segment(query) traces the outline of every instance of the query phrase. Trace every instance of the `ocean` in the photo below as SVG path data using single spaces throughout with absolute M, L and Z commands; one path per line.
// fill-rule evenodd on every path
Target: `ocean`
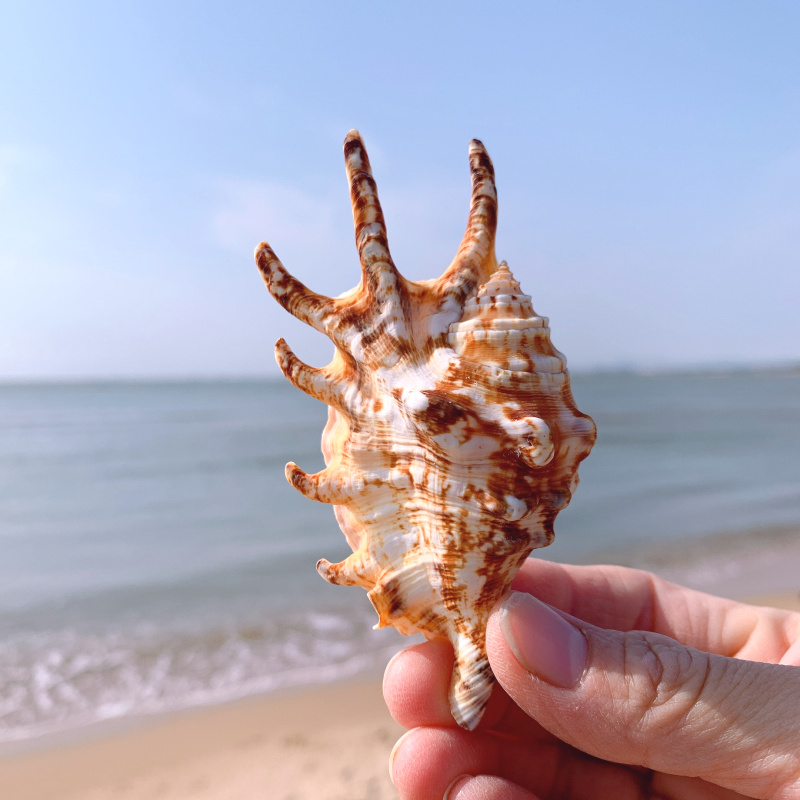
M 292 459 L 309 472 L 323 467 L 318 445 L 326 409 L 279 379 L 243 381 L 0 384 L 0 743 L 18 742 L 107 720 L 175 710 L 376 671 L 407 641 L 393 630 L 372 631 L 375 615 L 363 590 L 329 586 L 315 572 L 316 559 L 342 560 L 349 552 L 329 507 L 304 499 L 284 481 L 283 466 Z M 572 383 L 578 407 L 598 423 L 598 443 L 580 469 L 581 483 L 571 505 L 556 520 L 556 543 L 537 555 L 562 561 L 640 563 L 700 586 L 722 573 L 735 576 L 753 559 L 773 552 L 778 576 L 781 547 L 800 546 L 800 371 L 575 374 Z

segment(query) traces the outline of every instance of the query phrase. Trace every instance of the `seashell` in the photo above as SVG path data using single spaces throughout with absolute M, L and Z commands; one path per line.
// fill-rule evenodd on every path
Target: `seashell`
M 504 262 L 498 265 L 494 251 L 497 205 L 493 166 L 481 142 L 470 142 L 472 196 L 466 232 L 453 262 L 439 279 L 413 282 L 402 277 L 391 259 L 383 216 L 366 151 L 358 132 L 350 131 L 343 145 L 362 277 L 356 288 L 334 299 L 314 293 L 287 272 L 267 242 L 256 248 L 256 261 L 271 294 L 294 316 L 327 335 L 336 346 L 332 362 L 316 369 L 300 361 L 281 338 L 276 345 L 276 361 L 291 384 L 330 406 L 321 444 L 327 468 L 311 475 L 289 462 L 286 477 L 305 496 L 331 505 L 353 553 L 341 563 L 317 562 L 319 574 L 333 584 L 363 586 L 380 618 L 376 627 L 393 626 L 402 633 L 449 639 L 456 653 L 449 698 L 453 717 L 469 731 L 479 723 L 494 682 L 484 646 L 489 613 L 531 551 L 553 541 L 553 519 L 568 504 L 577 484 L 577 467 L 595 442 L 595 423 L 575 407 L 564 357 L 551 345 L 548 318 L 539 316 Z

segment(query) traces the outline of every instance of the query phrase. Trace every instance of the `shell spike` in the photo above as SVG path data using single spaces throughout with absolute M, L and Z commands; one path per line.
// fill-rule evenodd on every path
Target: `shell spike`
M 493 247 L 497 222 L 497 196 L 493 164 L 481 140 L 472 139 L 469 146 L 469 159 L 472 185 L 470 209 L 466 231 L 459 249 L 459 255 L 473 249 L 477 249 L 485 255 L 489 254 L 487 247 Z
M 263 242 L 256 248 L 255 255 L 256 262 L 269 291 L 276 300 L 296 318 L 323 333 L 328 333 L 326 323 L 335 311 L 336 305 L 334 299 L 314 292 L 309 289 L 286 270 L 267 242 Z
M 327 468 L 316 474 L 308 474 L 291 461 L 285 466 L 285 474 L 289 483 L 302 494 L 310 499 L 329 504 L 345 504 L 351 500 L 349 489 L 349 483 L 338 475 L 333 469 Z
M 356 551 L 340 563 L 332 563 L 325 559 L 320 559 L 316 565 L 317 572 L 329 583 L 337 585 L 348 585 L 361 586 L 368 589 L 372 587 L 375 581 L 374 569 L 368 564 L 362 551 Z
M 495 680 L 484 648 L 478 646 L 469 637 L 459 634 L 454 644 L 455 659 L 449 694 L 449 700 L 452 714 L 457 723 L 463 728 L 470 731 L 475 729 L 483 714 L 490 697 Z
M 455 259 L 439 280 L 440 290 L 444 297 L 456 296 L 457 302 L 462 303 L 480 283 L 484 282 L 495 268 L 497 263 L 494 248 L 497 220 L 497 197 L 494 179 L 494 167 L 483 143 L 474 138 L 470 143 L 469 152 L 472 186 L 470 208 L 466 230 Z
M 386 293 L 395 293 L 398 286 L 398 274 L 391 257 L 384 217 L 366 149 L 358 131 L 351 129 L 344 142 L 345 165 L 349 184 L 354 221 L 356 243 L 362 267 L 362 282 L 368 294 L 384 298 Z
M 311 367 L 298 358 L 282 337 L 275 345 L 275 355 L 276 361 L 283 374 L 292 385 L 314 398 L 338 409 L 342 409 L 343 399 L 340 384 L 327 370 Z

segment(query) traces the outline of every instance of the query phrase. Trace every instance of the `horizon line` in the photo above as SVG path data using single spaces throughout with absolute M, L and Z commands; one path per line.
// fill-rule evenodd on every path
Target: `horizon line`
M 137 384 L 230 383 L 286 381 L 280 373 L 204 374 L 166 375 L 159 374 L 107 375 L 52 375 L 0 376 L 0 386 L 62 384 Z M 644 377 L 685 374 L 756 373 L 762 372 L 800 374 L 800 360 L 784 361 L 732 362 L 709 362 L 697 364 L 653 365 L 623 364 L 569 369 L 573 376 L 635 375 Z

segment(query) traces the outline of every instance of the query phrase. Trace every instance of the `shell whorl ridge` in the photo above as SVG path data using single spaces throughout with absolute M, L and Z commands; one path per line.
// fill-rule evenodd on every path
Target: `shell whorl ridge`
M 493 166 L 481 142 L 470 142 L 472 196 L 466 232 L 453 262 L 438 279 L 413 283 L 401 276 L 391 259 L 383 216 L 363 141 L 353 130 L 343 144 L 362 274 L 358 287 L 334 299 L 314 293 L 287 272 L 267 242 L 256 248 L 256 261 L 271 294 L 294 316 L 329 336 L 336 348 L 332 362 L 318 369 L 301 362 L 282 339 L 276 345 L 276 361 L 291 384 L 330 406 L 321 444 L 327 468 L 312 476 L 290 462 L 285 473 L 294 487 L 311 499 L 331 504 L 353 553 L 340 564 L 319 560 L 317 570 L 330 583 L 365 587 L 380 619 L 376 627 L 393 626 L 404 634 L 423 632 L 428 638 L 448 638 L 456 654 L 449 699 L 455 720 L 470 731 L 479 723 L 494 682 L 484 646 L 488 616 L 531 551 L 552 542 L 554 516 L 567 505 L 577 484 L 577 467 L 595 442 L 595 423 L 575 407 L 564 357 L 551 344 L 547 318 L 538 316 L 505 263 L 498 265 L 494 252 L 497 206 Z
M 479 289 L 478 294 L 466 301 L 460 321 L 449 325 L 448 341 L 457 354 L 468 360 L 498 367 L 510 371 L 564 373 L 567 361 L 551 345 L 547 318 L 536 315 L 530 297 L 522 292 L 506 263 L 502 262 L 499 267 Z

